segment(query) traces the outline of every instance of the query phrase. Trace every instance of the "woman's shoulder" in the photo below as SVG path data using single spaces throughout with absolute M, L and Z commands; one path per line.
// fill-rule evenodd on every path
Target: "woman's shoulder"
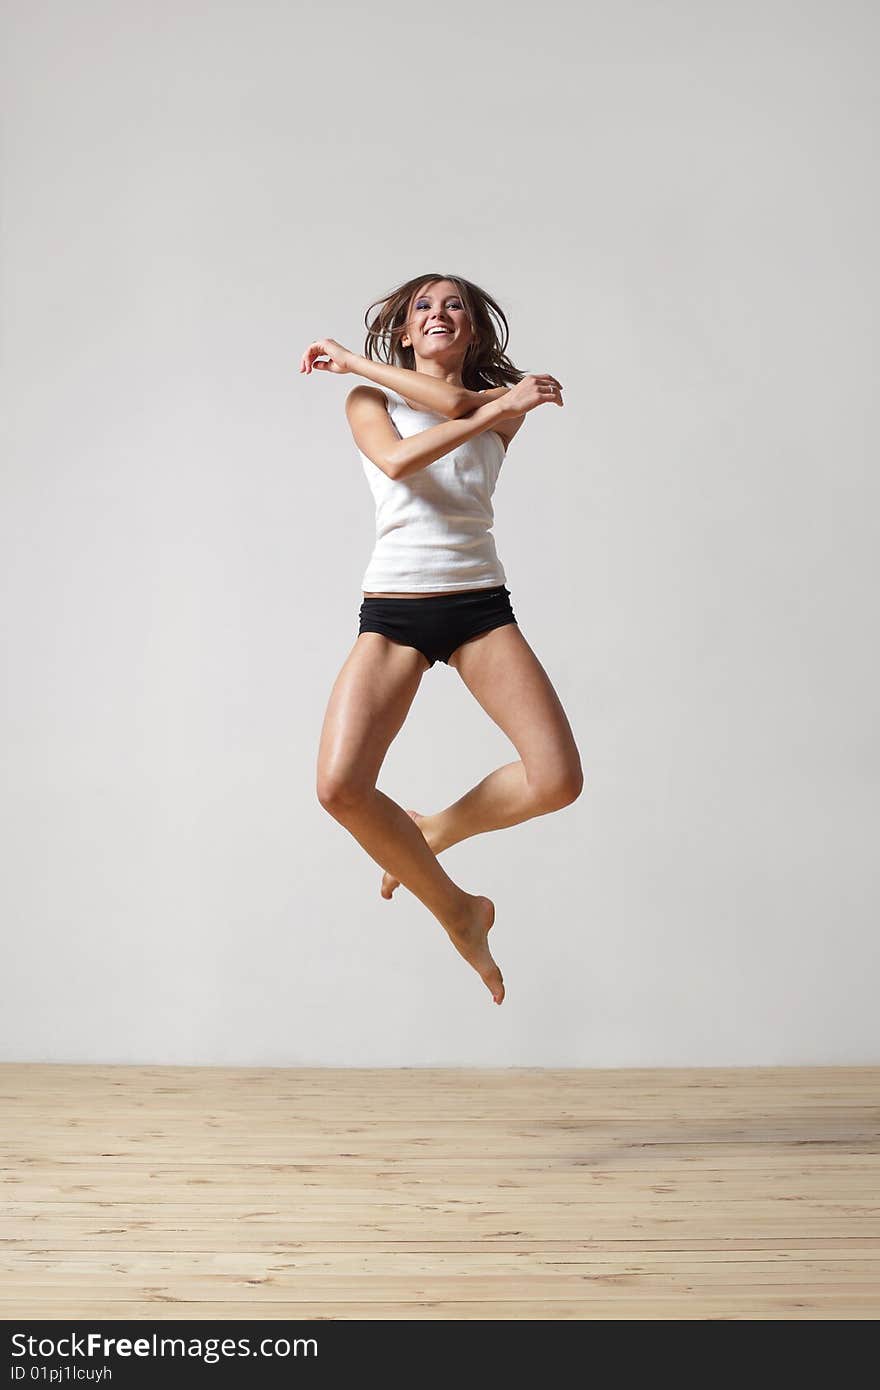
M 364 400 L 371 400 L 389 407 L 391 403 L 389 399 L 390 393 L 389 388 L 363 383 L 359 383 L 350 390 L 346 398 L 346 408 L 353 402 Z

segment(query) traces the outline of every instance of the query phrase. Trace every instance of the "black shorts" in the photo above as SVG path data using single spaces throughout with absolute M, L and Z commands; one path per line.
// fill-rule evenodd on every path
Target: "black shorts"
M 413 598 L 363 598 L 360 609 L 359 634 L 373 631 L 420 651 L 431 666 L 438 660 L 448 664 L 450 656 L 465 642 L 500 626 L 516 622 L 506 585 L 491 588 Z

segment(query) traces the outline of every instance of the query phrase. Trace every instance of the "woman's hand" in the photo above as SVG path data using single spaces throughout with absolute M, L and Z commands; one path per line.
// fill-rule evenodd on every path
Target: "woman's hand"
M 503 417 L 521 416 L 543 403 L 554 403 L 562 407 L 562 387 L 556 378 L 549 374 L 528 374 L 519 382 L 508 390 L 500 399 Z
M 310 373 L 314 369 L 345 374 L 352 370 L 350 364 L 353 354 L 331 337 L 313 342 L 308 346 L 301 359 L 300 372 Z M 329 361 L 319 360 L 328 357 Z

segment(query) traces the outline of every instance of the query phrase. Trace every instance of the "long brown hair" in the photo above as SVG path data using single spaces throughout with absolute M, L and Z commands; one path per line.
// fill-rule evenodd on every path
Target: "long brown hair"
M 364 351 L 366 357 L 415 370 L 415 353 L 413 347 L 403 347 L 400 340 L 407 331 L 407 315 L 412 295 L 419 289 L 447 279 L 456 286 L 470 321 L 473 336 L 462 365 L 462 382 L 467 389 L 474 390 L 516 384 L 525 374 L 517 369 L 505 353 L 510 332 L 505 314 L 495 299 L 480 287 L 459 276 L 443 274 L 426 274 L 409 280 L 379 299 L 372 301 L 365 314 L 366 337 Z M 370 320 L 370 312 L 378 306 L 376 314 Z

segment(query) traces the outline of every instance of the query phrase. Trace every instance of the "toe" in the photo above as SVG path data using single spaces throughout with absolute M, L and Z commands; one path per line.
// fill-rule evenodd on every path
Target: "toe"
M 505 988 L 500 971 L 496 968 L 485 980 L 492 994 L 494 1002 L 500 1004 L 504 998 L 505 992 Z

